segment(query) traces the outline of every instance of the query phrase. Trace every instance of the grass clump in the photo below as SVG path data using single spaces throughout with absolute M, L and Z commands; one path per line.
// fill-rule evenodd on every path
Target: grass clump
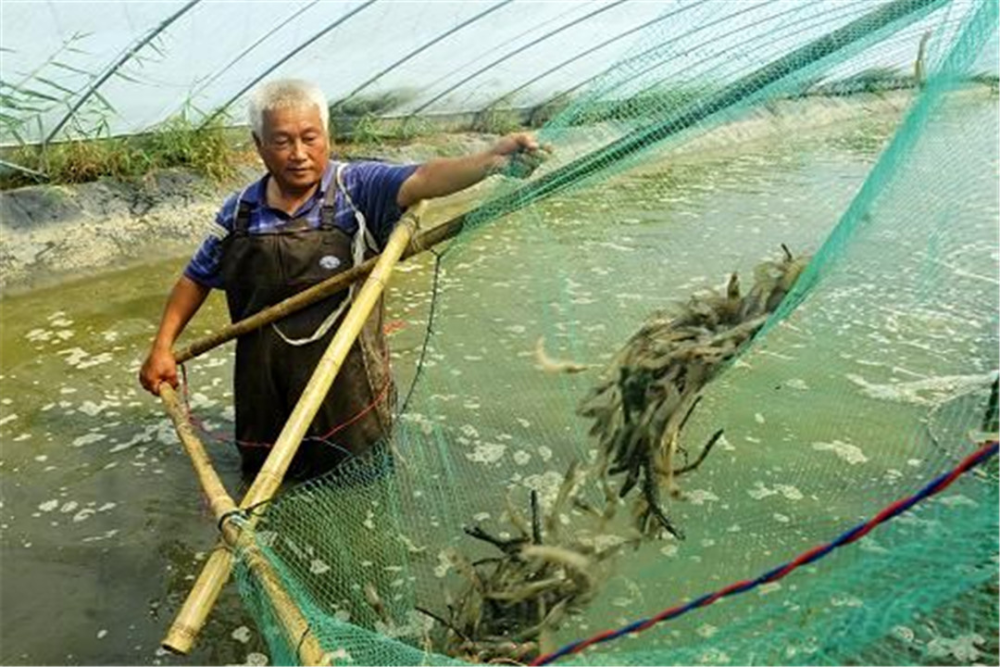
M 502 135 L 522 129 L 523 125 L 520 113 L 512 107 L 508 99 L 503 98 L 476 113 L 472 123 L 472 131 L 481 133 Z
M 355 119 L 342 119 L 336 123 L 331 122 L 331 138 L 334 144 L 348 144 L 369 149 L 389 145 L 396 145 L 408 142 L 420 137 L 441 133 L 442 132 L 426 119 L 418 117 L 381 117 L 370 113 Z
M 400 107 L 413 97 L 413 93 L 405 90 L 396 90 L 370 95 L 358 95 L 339 100 L 329 105 L 330 118 L 341 116 L 358 118 L 368 115 L 380 116 L 385 115 Z
M 196 125 L 184 113 L 168 120 L 150 132 L 141 135 L 70 140 L 46 145 L 23 145 L 4 151 L 3 160 L 46 176 L 44 182 L 51 184 L 67 184 L 87 182 L 105 178 L 124 180 L 137 180 L 152 170 L 181 167 L 187 168 L 217 181 L 222 181 L 234 175 L 238 150 L 232 133 L 224 127 L 222 117 L 204 125 Z M 14 168 L 0 173 L 0 188 L 5 189 L 38 183 L 44 179 Z

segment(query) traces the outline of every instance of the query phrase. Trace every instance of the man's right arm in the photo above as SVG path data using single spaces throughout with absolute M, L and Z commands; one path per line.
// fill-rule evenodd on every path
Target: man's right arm
M 231 232 L 232 224 L 239 198 L 238 193 L 232 196 L 224 203 L 207 235 L 174 287 L 166 304 L 159 328 L 148 356 L 140 371 L 139 380 L 143 388 L 158 396 L 160 383 L 169 382 L 175 389 L 178 384 L 176 366 L 172 348 L 188 322 L 200 308 L 212 288 L 221 288 L 220 262 L 223 250 L 222 239 Z
M 204 302 L 211 288 L 182 275 L 175 285 L 166 304 L 157 335 L 154 340 L 149 354 L 140 371 L 139 379 L 144 389 L 158 396 L 160 383 L 167 382 L 174 387 L 178 387 L 176 364 L 173 353 L 173 345 L 187 324 Z

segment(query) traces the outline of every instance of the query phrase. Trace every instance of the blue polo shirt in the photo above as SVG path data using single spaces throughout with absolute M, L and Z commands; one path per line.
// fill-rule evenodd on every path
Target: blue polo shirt
M 334 224 L 352 236 L 357 230 L 357 222 L 352 209 L 334 180 L 337 163 L 331 160 L 328 164 L 316 193 L 293 216 L 267 206 L 265 193 L 266 177 L 261 178 L 244 190 L 236 192 L 227 199 L 218 213 L 208 235 L 194 255 L 184 272 L 187 277 L 205 287 L 222 288 L 220 265 L 224 239 L 233 231 L 238 200 L 251 204 L 248 231 L 252 234 L 276 230 L 295 218 L 304 217 L 310 226 L 319 227 L 322 203 L 329 187 L 336 188 Z M 393 165 L 371 161 L 350 162 L 343 170 L 342 177 L 344 187 L 356 207 L 364 215 L 368 229 L 380 245 L 384 245 L 392 229 L 402 213 L 396 201 L 400 186 L 420 165 Z

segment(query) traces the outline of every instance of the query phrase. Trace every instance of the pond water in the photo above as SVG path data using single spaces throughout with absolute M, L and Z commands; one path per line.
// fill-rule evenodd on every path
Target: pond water
M 235 664 L 267 661 L 267 647 L 230 585 L 190 659 L 165 655 L 157 646 L 217 537 L 186 457 L 158 403 L 135 380 L 170 287 L 187 259 L 151 258 L 148 264 L 2 300 L 0 379 L 1 662 L 5 664 Z M 469 453 L 512 432 L 530 460 L 564 437 L 583 439 L 586 427 L 545 400 L 554 382 L 563 396 L 582 396 L 588 377 L 531 380 L 534 342 L 545 334 L 550 354 L 595 363 L 606 361 L 649 312 L 776 255 L 780 241 L 796 251 L 815 252 L 860 188 L 895 124 L 887 119 L 747 144 L 736 151 L 652 166 L 578 194 L 551 199 L 509 222 L 474 232 L 445 254 L 436 316 L 441 324 L 429 349 L 426 385 L 419 385 L 407 423 L 475 424 Z M 692 589 L 674 588 L 678 596 L 698 592 L 711 578 L 694 574 L 708 556 L 725 572 L 773 564 L 771 550 L 748 547 L 782 523 L 804 522 L 808 530 L 768 544 L 780 554 L 873 507 L 847 498 L 835 508 L 808 493 L 807 457 L 828 456 L 827 484 L 862 477 L 859 489 L 900 472 L 916 445 L 881 454 L 861 442 L 828 438 L 840 420 L 869 419 L 871 440 L 889 436 L 927 411 L 927 391 L 936 396 L 974 385 L 996 366 L 996 141 L 981 141 L 983 155 L 965 156 L 986 168 L 963 172 L 961 205 L 950 209 L 965 243 L 943 247 L 941 271 L 972 273 L 952 314 L 921 305 L 936 303 L 932 277 L 900 297 L 898 309 L 858 310 L 859 298 L 888 299 L 895 269 L 879 274 L 880 244 L 899 240 L 862 236 L 856 267 L 865 279 L 833 278 L 822 287 L 826 306 L 840 304 L 836 312 L 807 304 L 805 324 L 778 329 L 750 364 L 762 379 L 741 385 L 739 366 L 691 425 L 694 433 L 709 433 L 724 407 L 733 471 L 699 480 L 700 501 L 678 510 L 682 523 L 696 524 L 714 511 L 713 524 L 744 532 L 741 550 L 711 550 L 723 540 L 696 527 L 692 552 L 664 545 L 678 572 L 691 574 Z M 188 363 L 191 407 L 203 422 L 208 448 L 227 487 L 242 494 L 237 455 L 227 443 L 233 425 L 231 344 Z M 432 257 L 422 256 L 401 267 L 390 289 L 387 317 L 400 394 L 407 393 L 432 303 Z M 800 403 L 781 397 L 763 407 L 759 391 L 777 377 L 786 397 L 812 387 L 811 403 L 830 406 L 822 442 L 802 424 Z M 181 345 L 226 323 L 224 299 L 215 293 L 192 323 Z M 741 522 L 729 521 L 727 494 L 754 491 L 768 507 Z M 905 197 L 927 206 L 917 195 L 934 183 L 926 174 L 874 215 L 906 216 Z M 962 121 L 996 128 L 995 101 L 977 105 Z M 796 348 L 819 337 L 827 343 L 808 351 L 824 361 L 787 368 Z M 600 613 L 616 621 L 640 609 L 624 602 Z M 982 321 L 962 325 L 954 319 L 971 308 L 985 310 Z M 890 390 L 918 401 L 878 402 L 872 396 Z M 792 456 L 777 444 L 790 441 L 813 443 Z M 959 143 L 960 122 L 936 141 Z M 469 457 L 457 456 L 470 476 L 480 470 Z M 620 599 L 635 595 L 634 583 L 622 581 Z M 737 454 L 763 439 L 767 442 L 746 459 Z M 851 462 L 873 462 L 860 477 Z M 878 229 L 899 229 L 901 220 Z

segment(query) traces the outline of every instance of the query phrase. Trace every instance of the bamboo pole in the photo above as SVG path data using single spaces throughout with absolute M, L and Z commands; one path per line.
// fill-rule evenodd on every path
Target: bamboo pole
M 427 204 L 421 201 L 406 212 L 397 225 L 379 258 L 321 359 L 263 466 L 240 504 L 242 510 L 257 505 L 270 499 L 278 489 L 305 434 L 334 381 L 343 362 L 380 297 L 394 268 L 409 245 Z M 206 564 L 162 644 L 165 648 L 178 653 L 188 653 L 231 571 L 233 560 L 231 552 L 225 549 L 217 549 Z M 223 539 L 230 544 L 229 531 L 237 532 L 229 521 L 222 521 Z
M 253 542 L 252 533 L 244 533 L 225 519 L 239 510 L 219 478 L 203 445 L 193 430 L 175 391 L 169 384 L 163 383 L 160 388 L 161 400 L 174 425 L 180 440 L 190 458 L 214 516 L 219 520 L 224 542 L 214 550 L 209 562 L 218 562 L 214 567 L 205 569 L 199 595 L 189 597 L 197 607 L 215 600 L 226 582 L 230 568 L 224 568 L 226 578 L 218 576 L 220 560 L 232 557 L 227 549 L 235 549 L 242 538 L 244 561 L 261 584 L 287 636 L 299 643 L 298 654 L 308 664 L 324 663 L 324 653 L 317 639 L 309 630 L 309 624 L 286 591 L 274 569 Z M 174 651 L 182 647 L 184 653 L 190 650 L 200 628 L 185 622 L 171 627 L 169 648 Z
M 256 329 L 281 319 L 297 311 L 345 289 L 370 274 L 380 257 L 375 257 L 323 281 L 249 317 L 226 326 L 214 333 L 197 340 L 174 354 L 177 364 L 183 363 L 229 341 Z M 469 214 L 462 214 L 432 228 L 414 235 L 402 254 L 400 260 L 405 260 L 459 234 L 464 227 Z
M 219 519 L 236 510 L 237 506 L 226 490 L 221 480 L 213 467 L 210 459 L 203 445 L 194 432 L 175 391 L 168 383 L 162 383 L 159 390 L 160 397 L 166 411 L 172 420 L 179 438 L 191 461 L 214 516 Z

